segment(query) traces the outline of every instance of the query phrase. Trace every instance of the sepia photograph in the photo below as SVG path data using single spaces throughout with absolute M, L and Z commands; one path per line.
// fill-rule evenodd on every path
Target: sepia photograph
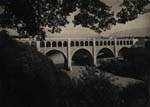
M 150 107 L 150 0 L 0 0 L 0 107 Z

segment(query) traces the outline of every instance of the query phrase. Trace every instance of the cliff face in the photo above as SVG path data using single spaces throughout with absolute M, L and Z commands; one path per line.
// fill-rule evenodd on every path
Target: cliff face
M 28 106 L 37 107 L 51 107 L 49 106 L 55 107 L 56 105 L 56 91 L 57 87 L 56 84 L 56 70 L 53 63 L 43 55 L 39 53 L 34 49 L 28 46 L 11 39 L 7 34 L 7 33 L 3 31 L 1 32 L 0 33 L 0 106 L 3 105 L 3 107 L 7 106 L 8 107 L 30 107 Z

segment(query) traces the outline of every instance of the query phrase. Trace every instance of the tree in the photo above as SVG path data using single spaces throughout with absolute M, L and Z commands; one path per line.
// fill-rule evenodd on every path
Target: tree
M 119 11 L 117 15 L 118 19 L 118 22 L 121 23 L 125 23 L 129 21 L 131 21 L 137 18 L 139 14 L 143 14 L 149 12 L 149 10 L 146 6 L 150 3 L 150 0 L 124 0 L 122 4 L 120 5 L 122 8 L 120 12 Z
M 58 32 L 62 31 L 61 30 L 60 26 L 64 26 L 69 23 L 69 22 L 67 18 L 70 14 L 71 13 L 76 11 L 78 12 L 74 17 L 73 22 L 75 26 L 77 25 L 81 25 L 82 27 L 86 27 L 91 29 L 99 33 L 106 30 L 111 28 L 111 26 L 116 24 L 117 21 L 114 16 L 114 12 L 110 9 L 112 8 L 100 0 L 1 0 L 1 6 L 2 4 L 4 8 L 4 12 L 0 16 L 1 17 L 0 24 L 1 27 L 8 27 L 17 28 L 18 31 L 21 30 L 25 31 L 31 35 L 39 34 L 40 30 L 41 31 L 42 27 L 48 26 L 50 29 L 49 31 L 53 33 Z M 121 5 L 123 8 L 118 14 L 118 22 L 126 22 L 132 19 L 132 20 L 135 19 L 138 14 L 144 13 L 145 6 L 150 2 L 147 0 L 124 0 L 123 4 Z M 136 11 L 138 12 L 133 12 Z
M 49 31 L 54 32 L 59 32 L 60 30 L 59 26 L 63 26 L 68 23 L 67 18 L 68 13 L 71 12 L 67 9 L 68 7 L 64 4 L 62 4 L 63 6 L 55 0 L 3 0 L 4 10 L 5 10 L 3 14 L 0 16 L 8 20 L 2 20 L 1 25 L 3 27 L 12 27 L 17 28 L 18 31 L 21 26 L 22 30 L 26 30 L 29 34 L 33 35 L 40 32 L 38 31 L 41 31 L 42 27 L 47 25 L 52 29 Z M 63 10 L 66 9 L 67 11 Z M 65 8 L 60 8 L 63 7 Z
M 47 58 L 45 56 L 38 52 L 33 48 L 20 42 L 18 42 L 14 40 L 8 35 L 6 31 L 1 31 L 0 34 L 0 47 L 1 51 L 0 56 L 1 61 L 0 62 L 0 107 L 57 107 L 57 93 L 58 87 L 57 78 L 57 71 L 52 61 Z

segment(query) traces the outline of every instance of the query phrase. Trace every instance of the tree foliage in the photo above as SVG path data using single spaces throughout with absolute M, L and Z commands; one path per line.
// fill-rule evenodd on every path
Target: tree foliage
M 82 27 L 86 27 L 91 29 L 99 33 L 103 30 L 110 29 L 111 25 L 117 24 L 116 23 L 116 21 L 114 17 L 114 13 L 112 12 L 111 11 L 111 7 L 110 7 L 101 1 L 99 0 L 79 0 L 78 6 L 79 10 L 79 13 L 74 17 L 74 21 L 73 21 L 75 25 L 82 25 Z
M 149 11 L 146 10 L 149 10 L 145 7 L 149 4 L 149 0 L 124 0 L 124 2 L 120 5 L 122 8 L 120 12 L 119 11 L 117 15 L 118 19 L 118 22 L 121 23 L 125 23 L 129 21 L 133 20 L 137 18 L 139 14 L 143 14 Z
M 109 6 L 101 0 L 1 0 L 0 5 L 4 6 L 4 12 L 0 16 L 0 26 L 2 27 L 6 27 L 17 28 L 17 29 L 20 34 L 21 30 L 25 34 L 24 30 L 25 31 L 31 35 L 39 34 L 41 31 L 42 27 L 48 26 L 49 27 L 49 31 L 53 33 L 62 31 L 61 30 L 61 26 L 64 26 L 69 23 L 68 19 L 66 18 L 71 14 L 69 13 L 77 12 L 77 13 L 74 17 L 73 22 L 75 26 L 78 25 L 89 28 L 99 33 L 106 30 L 111 28 L 111 26 L 116 24 L 116 20 L 114 16 L 114 12 L 112 10 L 110 6 Z M 123 6 L 121 10 L 118 14 L 118 22 L 124 23 L 130 20 L 136 19 L 138 14 L 144 13 L 145 7 L 149 2 L 148 0 L 124 0 L 124 1 L 121 6 Z
M 52 29 L 49 31 L 54 32 L 59 32 L 60 30 L 59 26 L 63 26 L 68 23 L 67 18 L 67 16 L 72 9 L 69 10 L 67 5 L 63 4 L 65 3 L 59 4 L 57 0 L 6 0 L 4 1 L 5 9 L 5 10 L 3 14 L 2 15 L 6 20 L 1 23 L 1 26 L 6 27 L 4 26 L 19 28 L 20 28 L 21 26 L 22 30 L 26 30 L 29 34 L 34 34 L 39 32 L 41 28 L 41 26 L 48 26 Z

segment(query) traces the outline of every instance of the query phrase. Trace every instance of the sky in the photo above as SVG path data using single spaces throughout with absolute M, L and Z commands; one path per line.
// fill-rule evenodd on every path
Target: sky
M 82 28 L 84 27 L 78 26 L 74 27 L 73 23 L 72 22 L 73 17 L 76 12 L 75 12 L 71 14 L 72 15 L 68 17 L 68 19 L 70 22 L 69 24 L 64 27 L 62 27 L 62 29 L 61 33 L 57 33 L 53 34 L 47 31 L 47 27 L 46 30 L 47 37 L 56 37 L 60 38 L 67 37 L 93 37 L 97 36 L 99 37 L 104 36 L 106 37 L 114 33 L 115 32 L 122 31 L 130 29 L 145 28 L 147 28 L 147 26 L 150 30 L 150 13 L 145 14 L 143 15 L 139 15 L 139 17 L 137 19 L 130 22 L 128 22 L 125 24 L 118 24 L 114 26 L 111 27 L 111 30 L 107 30 L 106 32 L 101 32 L 103 33 L 99 34 L 94 31 L 87 28 Z M 112 10 L 116 12 L 118 12 L 120 9 L 119 5 L 120 5 L 123 0 L 101 0 L 107 4 L 107 5 L 112 6 Z M 10 34 L 11 33 L 17 34 L 15 33 L 13 33 L 15 32 L 10 30 Z M 1 8 L 0 11 L 1 13 Z M 149 7 L 150 9 L 150 6 Z

